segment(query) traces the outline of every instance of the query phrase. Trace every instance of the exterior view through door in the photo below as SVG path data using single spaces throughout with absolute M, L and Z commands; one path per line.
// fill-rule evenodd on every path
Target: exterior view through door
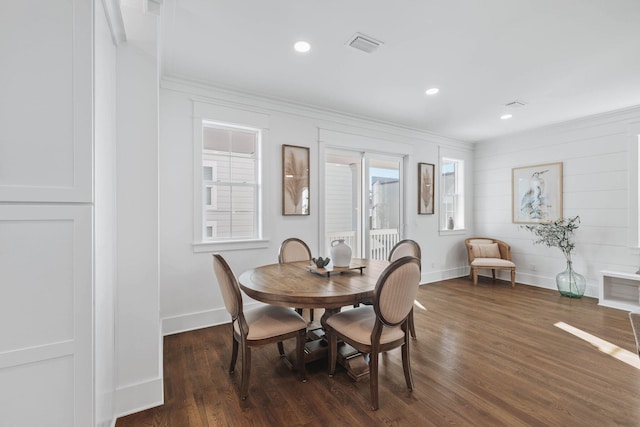
M 400 231 L 402 223 L 402 157 L 335 149 L 328 149 L 325 153 L 325 183 L 324 187 L 325 231 L 325 250 L 328 255 L 332 240 L 343 239 L 351 247 L 353 257 L 386 260 L 392 247 L 400 240 Z

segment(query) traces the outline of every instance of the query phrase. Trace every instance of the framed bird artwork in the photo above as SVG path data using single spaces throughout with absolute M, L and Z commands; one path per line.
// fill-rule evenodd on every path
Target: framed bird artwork
M 563 218 L 562 200 L 563 192 L 563 166 L 562 162 L 553 163 L 522 167 L 512 168 L 512 223 L 547 223 Z

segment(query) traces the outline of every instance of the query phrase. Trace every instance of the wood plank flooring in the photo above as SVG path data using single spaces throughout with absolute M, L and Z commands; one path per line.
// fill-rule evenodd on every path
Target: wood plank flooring
M 556 322 L 564 322 L 621 348 L 635 354 L 635 344 L 627 312 L 598 306 L 594 298 L 569 299 L 554 291 L 518 284 L 513 288 L 506 282 L 482 278 L 475 288 L 466 277 L 421 286 L 416 300 L 427 309 L 415 308 L 416 340 L 411 342 L 411 361 L 415 387 L 413 392 L 406 391 L 399 348 L 380 357 L 380 410 L 370 410 L 368 377 L 354 383 L 340 366 L 332 379 L 328 377 L 326 360 L 314 362 L 307 365 L 308 382 L 302 383 L 280 362 L 275 344 L 253 350 L 249 396 L 245 402 L 238 398 L 240 378 L 239 366 L 234 375 L 227 374 L 231 351 L 231 330 L 228 324 L 165 337 L 164 342 L 165 405 L 120 418 L 115 427 L 146 426 L 194 427 L 209 426 L 591 426 L 640 426 L 640 370 L 618 360 L 587 342 L 555 326 Z M 294 340 L 284 343 L 289 351 L 294 348 Z

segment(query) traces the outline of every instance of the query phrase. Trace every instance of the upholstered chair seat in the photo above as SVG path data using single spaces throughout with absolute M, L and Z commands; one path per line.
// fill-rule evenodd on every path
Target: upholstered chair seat
M 273 336 L 292 333 L 306 327 L 306 322 L 293 310 L 289 310 L 285 308 L 276 306 L 269 305 L 249 310 L 244 312 L 244 316 L 249 328 L 246 339 L 249 340 L 260 340 L 273 337 Z M 237 334 L 240 334 L 239 322 L 234 322 L 234 329 Z
M 494 268 L 498 267 L 507 268 L 515 268 L 515 264 L 511 261 L 497 258 L 476 258 L 472 261 L 471 265 L 478 268 Z
M 371 345 L 371 334 L 376 320 L 376 316 L 372 306 L 364 306 L 340 313 L 331 317 L 327 320 L 327 324 L 335 331 L 343 335 L 347 335 L 352 339 L 364 345 Z M 404 333 L 401 328 L 397 327 L 392 328 L 384 326 L 380 338 L 380 344 L 385 344 L 404 338 Z

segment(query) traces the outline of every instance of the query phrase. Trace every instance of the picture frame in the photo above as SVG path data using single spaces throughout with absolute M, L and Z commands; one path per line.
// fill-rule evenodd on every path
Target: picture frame
M 282 215 L 310 215 L 310 167 L 309 148 L 307 147 L 288 145 L 282 144 Z
M 418 165 L 418 214 L 434 214 L 435 165 L 433 164 L 420 162 Z
M 557 162 L 516 168 L 512 168 L 512 222 L 528 224 L 535 223 L 548 223 L 563 218 L 563 162 Z

